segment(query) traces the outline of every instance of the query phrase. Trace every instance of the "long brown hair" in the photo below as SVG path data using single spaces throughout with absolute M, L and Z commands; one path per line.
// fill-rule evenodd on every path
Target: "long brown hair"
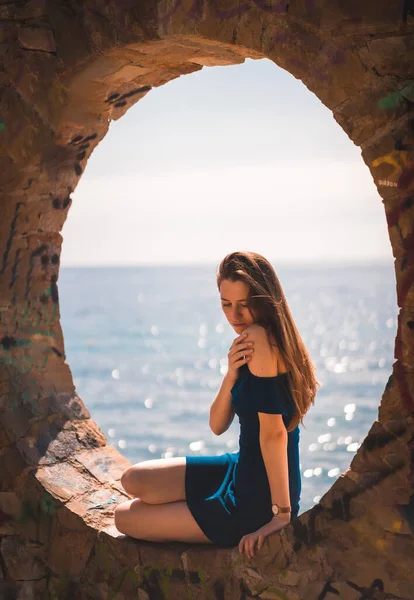
M 318 386 L 322 386 L 316 379 L 314 365 L 296 326 L 277 275 L 271 264 L 260 254 L 248 251 L 238 251 L 228 254 L 221 262 L 216 273 L 218 290 L 223 280 L 240 281 L 247 283 L 250 289 L 248 297 L 248 309 L 257 324 L 261 325 L 265 328 L 270 345 L 276 347 L 287 368 L 289 385 L 296 408 L 296 412 L 288 426 L 287 431 L 293 430 L 300 422 L 303 426 L 303 419 L 312 404 L 314 404 Z

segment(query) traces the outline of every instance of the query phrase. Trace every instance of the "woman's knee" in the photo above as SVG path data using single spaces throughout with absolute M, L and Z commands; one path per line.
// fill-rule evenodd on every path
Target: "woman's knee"
M 121 484 L 124 488 L 127 493 L 134 495 L 139 495 L 139 493 L 143 493 L 146 487 L 146 479 L 144 470 L 142 470 L 137 466 L 131 466 L 122 473 L 121 480 Z
M 126 523 L 126 515 L 127 517 L 129 507 L 127 502 L 124 502 L 115 507 L 114 514 L 114 522 L 116 527 L 120 533 L 126 533 L 125 527 Z

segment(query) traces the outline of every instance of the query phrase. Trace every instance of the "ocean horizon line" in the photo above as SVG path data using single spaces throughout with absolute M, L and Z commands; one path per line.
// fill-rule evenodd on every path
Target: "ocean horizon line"
M 61 269 L 90 269 L 141 268 L 157 268 L 174 267 L 178 268 L 215 267 L 219 265 L 220 261 L 178 262 L 159 262 L 149 263 L 145 262 L 137 263 L 106 263 L 74 264 L 61 265 Z M 331 268 L 352 267 L 365 267 L 388 266 L 394 266 L 394 257 L 391 257 L 389 261 L 382 259 L 376 259 L 359 261 L 355 260 L 322 261 L 318 260 L 312 261 L 279 261 L 268 259 L 272 265 L 277 265 L 281 267 L 297 268 L 312 267 Z

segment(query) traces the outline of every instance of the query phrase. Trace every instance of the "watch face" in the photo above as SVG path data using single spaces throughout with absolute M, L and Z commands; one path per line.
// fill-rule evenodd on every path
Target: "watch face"
M 279 512 L 279 510 L 277 506 L 275 505 L 273 505 L 272 508 L 273 514 L 277 515 Z

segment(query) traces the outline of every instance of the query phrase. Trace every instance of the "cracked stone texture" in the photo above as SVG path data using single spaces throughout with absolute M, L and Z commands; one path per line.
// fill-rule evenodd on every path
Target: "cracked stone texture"
M 414 524 L 414 231 L 414 9 L 408 0 L 96 0 L 90 1 L 0 0 L 0 379 L 0 597 L 101 599 L 210 598 L 250 598 L 294 600 L 411 599 L 414 580 L 413 540 Z M 399 313 L 392 371 L 379 403 L 378 416 L 349 466 L 317 504 L 279 532 L 267 538 L 261 551 L 250 562 L 235 549 L 182 543 L 158 544 L 126 538 L 113 525 L 113 508 L 128 497 L 119 480 L 128 463 L 107 441 L 76 391 L 66 358 L 59 308 L 58 279 L 63 227 L 72 203 L 72 196 L 93 150 L 105 136 L 111 120 L 116 120 L 154 88 L 206 66 L 240 64 L 247 58 L 268 58 L 297 77 L 331 110 L 334 118 L 360 150 L 382 199 L 395 268 Z

